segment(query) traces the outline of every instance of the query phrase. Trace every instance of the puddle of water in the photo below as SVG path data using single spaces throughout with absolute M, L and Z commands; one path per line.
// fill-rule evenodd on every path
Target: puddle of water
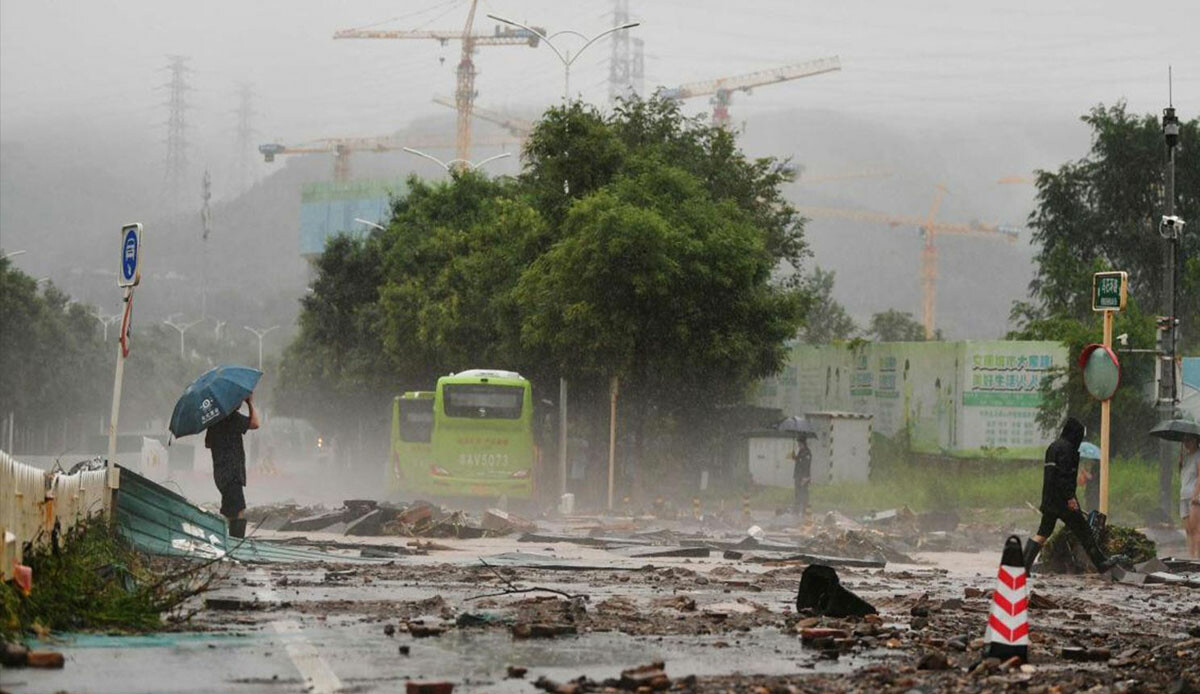
M 733 635 L 640 637 L 601 632 L 542 640 L 514 640 L 507 632 L 496 630 L 453 630 L 438 638 L 383 637 L 376 627 L 343 625 L 336 630 L 305 629 L 316 646 L 337 647 L 338 655 L 329 663 L 345 682 L 358 682 L 369 689 L 382 672 L 413 679 L 446 680 L 456 682 L 456 691 L 529 692 L 528 681 L 503 679 L 508 665 L 526 666 L 530 681 L 542 675 L 561 682 L 584 675 L 596 680 L 619 676 L 621 670 L 659 660 L 665 661 L 668 675 L 677 678 L 693 674 L 704 676 L 742 672 L 771 675 L 823 672 L 848 672 L 879 658 L 883 653 L 860 656 L 844 656 L 838 661 L 817 660 L 817 653 L 803 648 L 798 638 L 770 628 Z M 399 645 L 409 645 L 410 656 L 398 655 Z

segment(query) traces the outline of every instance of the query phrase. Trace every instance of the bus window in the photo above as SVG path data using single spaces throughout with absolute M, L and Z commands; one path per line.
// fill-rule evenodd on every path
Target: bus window
M 444 411 L 447 416 L 459 418 L 494 419 L 518 419 L 522 416 L 523 387 L 480 384 L 446 384 L 443 389 Z
M 431 441 L 433 425 L 433 399 L 400 400 L 399 405 L 400 411 L 399 434 L 402 441 L 409 442 L 429 443 Z

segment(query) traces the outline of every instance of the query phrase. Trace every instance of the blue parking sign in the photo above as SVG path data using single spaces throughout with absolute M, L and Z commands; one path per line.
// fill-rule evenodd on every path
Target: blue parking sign
M 140 279 L 139 266 L 142 225 L 138 223 L 124 225 L 121 230 L 121 254 L 120 269 L 118 277 L 118 287 L 128 287 L 137 285 Z

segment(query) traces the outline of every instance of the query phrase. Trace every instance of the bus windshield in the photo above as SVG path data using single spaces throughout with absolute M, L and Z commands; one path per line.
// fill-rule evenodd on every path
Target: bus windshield
M 450 417 L 484 419 L 517 419 L 521 418 L 524 388 L 520 386 L 507 386 L 480 384 L 449 384 L 444 386 L 443 394 L 445 414 Z
M 401 440 L 408 442 L 427 443 L 431 441 L 433 425 L 433 400 L 428 398 L 409 400 L 401 400 L 399 404 L 400 413 L 399 432 Z

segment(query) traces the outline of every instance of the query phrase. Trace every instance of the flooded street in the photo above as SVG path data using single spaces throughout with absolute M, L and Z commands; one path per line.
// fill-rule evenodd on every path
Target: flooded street
M 968 671 L 981 657 L 999 551 L 922 553 L 882 568 L 838 566 L 842 584 L 878 608 L 878 616 L 838 619 L 796 613 L 796 590 L 807 562 L 757 558 L 749 552 L 710 549 L 707 556 L 629 558 L 630 549 L 537 541 L 535 535 L 472 539 L 348 538 L 335 534 L 262 531 L 255 537 L 328 548 L 334 555 L 379 555 L 390 551 L 419 552 L 387 559 L 228 566 L 216 589 L 195 602 L 196 616 L 167 633 L 147 636 L 68 635 L 55 644 L 69 663 L 64 671 L 20 671 L 13 690 L 33 692 L 390 692 L 410 682 L 452 682 L 456 691 L 500 692 L 599 691 L 629 669 L 660 661 L 674 688 L 691 691 L 905 691 L 921 686 L 955 690 L 1085 690 L 1101 683 L 1109 691 L 1187 691 L 1170 685 L 1195 670 L 1200 646 L 1200 589 L 1186 585 L 1127 585 L 1099 576 L 1036 576 L 1032 581 L 1030 665 L 1008 669 L 996 661 Z M 592 537 L 560 525 L 561 535 L 592 543 L 604 522 L 592 518 Z M 776 533 L 746 547 L 796 539 Z M 633 546 L 642 553 L 672 550 L 664 545 Z M 1092 663 L 1068 660 L 1075 647 Z M 713 532 L 714 546 L 730 540 Z

